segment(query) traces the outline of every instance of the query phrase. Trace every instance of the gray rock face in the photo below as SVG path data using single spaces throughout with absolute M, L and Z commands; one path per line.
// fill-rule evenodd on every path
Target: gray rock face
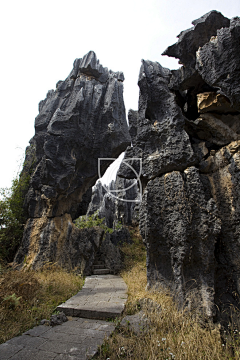
M 43 261 L 37 255 L 42 246 L 43 230 L 48 227 L 47 235 L 43 239 L 48 244 L 51 240 L 54 219 L 59 219 L 61 231 L 65 232 L 66 237 L 61 242 L 68 241 L 68 234 L 65 230 L 66 223 L 65 219 L 68 215 L 74 219 L 85 212 L 91 197 L 90 193 L 86 194 L 87 190 L 96 182 L 98 175 L 98 158 L 115 157 L 120 155 L 130 143 L 130 138 L 127 125 L 123 97 L 123 74 L 103 68 L 97 59 L 95 53 L 91 51 L 81 59 L 76 59 L 72 71 L 65 81 L 58 81 L 55 91 L 49 91 L 45 100 L 41 101 L 39 105 L 39 113 L 35 121 L 35 135 L 31 141 L 31 145 L 35 149 L 34 153 L 35 165 L 31 176 L 29 190 L 25 199 L 25 203 L 29 218 L 25 229 L 24 240 L 25 255 L 29 257 L 32 252 L 29 262 L 34 263 Z M 56 260 L 50 252 L 44 260 Z M 106 160 L 101 170 L 105 171 L 109 164 Z M 14 261 L 19 262 L 19 254 Z M 33 246 L 32 238 L 36 238 Z M 25 244 L 29 244 L 27 249 Z
M 210 41 L 198 49 L 197 54 L 197 58 L 196 69 L 206 83 L 220 90 L 220 93 L 226 96 L 230 101 L 232 106 L 236 111 L 240 111 L 240 86 L 239 81 L 240 65 L 239 48 L 240 26 L 240 18 L 236 17 L 231 20 L 230 27 L 226 27 L 218 30 L 216 36 L 211 37 Z
M 119 223 L 123 225 L 133 225 L 138 222 L 137 215 L 137 206 L 139 205 L 139 201 L 140 195 L 137 182 L 136 180 L 129 180 L 117 177 L 115 184 L 115 189 L 119 191 L 114 194 L 118 197 L 115 200 L 115 224 Z
M 128 315 L 123 318 L 120 324 L 121 324 L 121 326 L 126 328 L 137 335 L 148 332 L 151 324 L 150 325 L 150 320 L 148 319 L 143 311 L 141 311 L 133 315 Z
M 112 243 L 112 244 L 117 245 L 121 245 L 125 243 L 132 243 L 132 241 L 128 227 L 124 226 L 121 227 L 121 228 L 114 230 L 110 235 L 109 233 L 109 238 Z
M 174 94 L 169 90 L 168 86 L 170 79 L 170 70 L 163 68 L 160 64 L 143 60 L 140 72 L 138 84 L 140 89 L 138 117 L 136 116 L 138 129 L 134 142 L 135 146 L 127 148 L 124 159 L 137 158 L 142 158 L 142 171 L 141 175 L 143 183 L 161 174 L 174 170 L 183 170 L 188 166 L 195 164 L 196 160 L 188 135 L 184 129 L 184 118 L 181 109 L 177 104 Z M 130 178 L 136 178 L 136 176 L 130 168 L 122 164 L 118 172 L 119 176 Z M 139 174 L 139 166 L 134 160 L 129 162 Z
M 186 102 L 184 111 L 187 117 L 192 120 L 196 119 L 198 113 L 196 105 L 196 95 L 205 91 L 211 91 L 215 89 L 211 83 L 204 81 L 199 71 L 197 71 L 196 64 L 198 56 L 198 50 L 208 42 L 212 37 L 217 35 L 217 30 L 230 26 L 230 20 L 226 18 L 220 13 L 216 11 L 212 11 L 192 22 L 193 27 L 180 33 L 178 42 L 175 44 L 167 48 L 163 54 L 164 55 L 172 56 L 181 59 L 178 61 L 184 65 L 180 69 L 171 71 L 171 77 L 169 87 L 178 93 L 178 100 Z M 184 90 L 188 90 L 187 94 L 183 94 Z
M 101 182 L 97 182 L 97 183 L 93 188 L 93 194 L 88 209 L 87 214 L 90 215 L 98 210 L 98 216 L 101 218 L 105 218 L 105 224 L 110 228 L 115 228 L 119 224 L 126 225 L 130 225 L 138 223 L 138 218 L 136 206 L 138 203 L 140 195 L 137 183 L 135 180 L 129 180 L 122 178 L 117 177 L 115 181 L 113 180 L 107 187 L 106 185 L 102 186 Z M 108 187 L 111 191 L 111 193 L 107 192 Z
M 218 217 L 217 207 L 213 199 L 207 199 L 198 170 L 194 167 L 190 167 L 183 172 L 175 171 L 149 181 L 146 187 L 140 212 L 140 231 L 146 242 L 148 251 L 147 260 L 148 287 L 165 286 L 170 287 L 181 304 L 189 300 L 190 292 L 198 292 L 202 305 L 206 307 L 205 311 L 209 317 L 215 314 L 213 306 L 214 302 L 215 246 L 216 239 L 221 229 L 221 222 Z
M 120 249 L 114 245 L 111 239 L 112 234 L 107 233 L 103 241 L 99 250 L 100 255 L 99 260 L 104 262 L 106 267 L 110 270 L 111 274 L 116 274 L 120 272 L 121 269 L 122 271 L 123 265 L 123 255 Z
M 215 11 L 211 11 L 191 23 L 195 26 L 182 32 L 178 35 L 179 40 L 174 45 L 170 46 L 164 51 L 162 55 L 166 55 L 177 58 L 179 59 L 179 63 L 184 64 L 180 69 L 171 71 L 172 77 L 170 83 L 170 87 L 182 91 L 187 89 L 189 90 L 193 87 L 201 87 L 205 86 L 204 92 L 210 90 L 212 88 L 206 86 L 196 68 L 196 53 L 200 47 L 201 47 L 209 41 L 211 37 L 217 35 L 217 31 L 222 28 L 230 26 L 230 20 L 222 15 L 220 12 Z
M 215 249 L 215 255 L 217 263 L 215 280 L 216 284 L 216 302 L 218 306 L 224 310 L 228 305 L 239 307 L 240 281 L 240 266 L 239 262 L 240 240 L 240 225 L 239 221 L 240 215 L 240 204 L 239 200 L 240 188 L 240 141 L 236 141 L 222 148 L 216 153 L 200 163 L 199 168 L 205 173 L 211 185 L 211 191 L 218 208 L 218 212 L 222 223 L 221 231 Z M 230 321 L 227 317 L 226 321 Z
M 97 182 L 92 189 L 92 195 L 91 200 L 88 206 L 87 212 L 87 216 L 94 214 L 100 207 L 103 201 L 104 196 L 106 192 L 106 191 L 99 180 Z
M 113 228 L 114 224 L 115 216 L 115 209 L 116 207 L 115 200 L 110 193 L 106 193 L 103 198 L 102 204 L 101 205 L 99 209 L 99 217 L 101 218 L 105 218 L 105 223 L 109 228 Z
M 39 269 L 47 262 L 57 263 L 62 266 L 70 270 L 72 269 L 76 269 L 84 275 L 91 275 L 95 258 L 103 240 L 104 232 L 100 227 L 80 229 L 75 227 L 69 214 L 65 214 L 64 216 L 48 219 L 47 217 L 39 219 L 29 219 L 27 223 L 23 238 L 22 243 L 15 257 L 15 263 L 20 264 L 21 267 L 28 268 Z
M 162 55 L 167 55 L 179 59 L 182 64 L 186 66 L 194 68 L 196 56 L 196 51 L 208 41 L 209 41 L 212 36 L 216 35 L 218 29 L 220 29 L 223 27 L 228 27 L 230 23 L 229 19 L 224 17 L 220 12 L 215 11 L 211 11 L 198 19 L 193 21 L 192 24 L 195 26 L 182 32 L 177 36 L 179 39 L 177 43 L 167 48 Z
M 143 198 L 140 208 L 140 231 L 147 248 L 147 276 L 149 288 L 169 287 L 180 304 L 191 307 L 198 305 L 199 310 L 209 318 L 221 318 L 229 322 L 232 305 L 240 308 L 239 296 L 240 292 L 239 280 L 240 272 L 238 257 L 240 240 L 239 215 L 239 166 L 240 162 L 239 129 L 239 92 L 240 76 L 239 65 L 240 61 L 239 46 L 239 18 L 227 19 L 217 12 L 213 11 L 193 22 L 194 28 L 181 32 L 178 42 L 165 51 L 164 55 L 178 57 L 183 65 L 179 70 L 170 71 L 159 64 L 144 60 L 140 70 L 139 81 L 140 94 L 138 111 L 129 111 L 129 118 L 133 146 L 127 149 L 124 159 L 137 158 L 142 159 L 141 179 L 144 191 Z M 135 174 L 123 163 L 119 171 L 120 176 L 130 179 L 135 178 Z M 136 172 L 140 172 L 139 161 L 130 161 Z
M 115 156 L 124 151 L 130 140 L 125 115 L 125 110 L 123 100 L 123 82 L 118 80 L 118 74 L 102 68 L 92 51 L 82 59 L 75 60 L 73 70 L 66 80 L 57 84 L 57 89 L 48 93 L 47 98 L 40 104 L 40 112 L 35 121 L 36 134 L 33 139 L 36 144 L 36 166 L 31 179 L 27 204 L 30 217 L 39 217 L 48 212 L 47 216 L 57 216 L 61 215 L 69 210 L 69 206 L 64 198 L 70 199 L 71 205 L 75 202 L 79 203 L 83 195 L 89 187 L 93 185 L 97 178 L 97 165 L 99 157 Z M 50 210 L 46 197 L 53 204 Z M 101 71 L 105 78 L 99 75 Z M 105 168 L 109 165 L 106 161 Z

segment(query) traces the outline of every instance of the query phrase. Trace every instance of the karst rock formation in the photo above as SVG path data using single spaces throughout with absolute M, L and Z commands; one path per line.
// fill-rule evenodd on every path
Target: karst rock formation
M 227 312 L 230 306 L 239 306 L 240 282 L 240 137 L 240 18 L 227 19 L 218 11 L 212 11 L 192 22 L 193 27 L 180 33 L 177 43 L 167 48 L 163 54 L 177 58 L 182 66 L 177 70 L 170 71 L 156 62 L 142 60 L 138 83 L 140 91 L 138 111 L 130 110 L 129 121 L 131 127 L 132 145 L 125 153 L 125 159 L 142 158 L 142 168 L 141 179 L 143 186 L 143 200 L 140 207 L 140 230 L 147 247 L 147 276 L 149 288 L 165 287 L 170 288 L 180 304 L 191 307 L 200 304 L 203 313 L 210 318 L 216 318 L 217 309 Z M 134 178 L 133 172 L 122 163 L 118 175 L 129 179 Z M 138 171 L 138 164 L 131 160 L 132 165 Z
M 91 189 L 98 177 L 98 158 L 116 158 L 124 151 L 131 141 L 128 129 L 123 98 L 123 86 L 124 76 L 122 72 L 113 72 L 99 63 L 94 52 L 91 51 L 82 58 L 74 60 L 72 71 L 65 81 L 59 81 L 56 86 L 56 90 L 49 91 L 45 100 L 39 102 L 39 113 L 35 121 L 35 136 L 31 139 L 30 144 L 26 151 L 26 157 L 23 172 L 31 173 L 30 184 L 25 199 L 25 206 L 29 217 L 26 224 L 22 243 L 15 257 L 15 263 L 36 268 L 40 267 L 46 262 L 56 262 L 61 265 L 72 268 L 77 267 L 84 269 L 86 274 L 91 273 L 90 269 L 94 259 L 94 254 L 102 239 L 104 232 L 100 229 L 88 229 L 80 230 L 75 227 L 72 220 L 86 213 L 91 197 Z M 101 170 L 102 174 L 110 164 L 111 161 L 104 161 Z
M 123 97 L 123 74 L 102 68 L 94 52 L 90 52 L 81 59 L 76 59 L 72 71 L 65 81 L 58 82 L 56 89 L 48 92 L 46 99 L 40 102 L 35 125 L 36 132 L 27 149 L 23 172 L 31 174 L 30 183 L 25 199 L 25 206 L 29 217 L 26 224 L 22 243 L 15 257 L 15 263 L 36 268 L 48 261 L 85 269 L 85 273 L 90 273 L 95 253 L 102 243 L 103 231 L 98 228 L 78 230 L 71 221 L 88 211 L 92 213 L 98 209 L 111 222 L 132 211 L 126 204 L 112 201 L 100 185 L 96 185 L 90 206 L 92 188 L 98 177 L 98 158 L 115 158 L 126 149 L 125 159 L 135 169 L 135 173 L 123 161 L 118 172 L 120 179 L 117 188 L 125 187 L 128 180 L 136 179 L 136 173 L 140 175 L 143 192 L 142 202 L 137 208 L 140 231 L 147 247 L 147 279 L 149 288 L 166 288 L 171 290 L 181 306 L 197 306 L 211 319 L 217 319 L 219 310 L 227 315 L 231 306 L 239 306 L 240 286 L 240 103 L 240 18 L 236 17 L 230 20 L 217 11 L 212 11 L 192 22 L 193 27 L 180 33 L 176 44 L 168 47 L 162 54 L 177 58 L 182 66 L 177 70 L 170 70 L 153 61 L 142 60 L 138 83 L 140 89 L 138 111 L 129 110 L 129 128 L 126 121 Z M 110 263 L 114 257 L 114 241 L 108 239 L 104 246 L 103 257 L 111 247 Z M 107 168 L 109 162 L 105 161 L 102 166 L 101 173 Z

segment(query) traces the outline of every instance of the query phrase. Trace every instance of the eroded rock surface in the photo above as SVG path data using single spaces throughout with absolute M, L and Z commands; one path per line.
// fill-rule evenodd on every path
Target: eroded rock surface
M 140 194 L 136 180 L 128 180 L 123 178 L 117 177 L 117 180 L 112 180 L 109 185 L 104 184 L 104 187 L 99 180 L 93 188 L 93 192 L 92 196 L 91 201 L 88 208 L 87 215 L 90 215 L 97 212 L 98 216 L 105 219 L 105 224 L 110 228 L 116 229 L 120 225 L 136 225 L 138 222 L 138 206 L 140 202 Z
M 191 167 L 182 172 L 176 171 L 167 173 L 148 182 L 143 198 L 140 214 L 140 227 L 141 233 L 147 243 L 148 254 L 147 259 L 147 266 L 148 284 L 150 288 L 158 285 L 170 287 L 181 304 L 187 301 L 191 302 L 190 296 L 198 287 L 198 294 L 194 294 L 194 297 L 199 296 L 208 316 L 213 316 L 215 261 L 214 253 L 216 240 L 221 228 L 221 222 L 218 217 L 217 206 L 212 198 L 208 199 L 197 168 Z
M 57 263 L 61 266 L 69 270 L 74 269 L 83 274 L 84 275 L 91 275 L 96 254 L 102 243 L 104 235 L 104 231 L 100 227 L 79 229 L 73 224 L 70 214 L 66 214 L 60 217 L 50 218 L 45 217 L 33 219 L 29 219 L 26 225 L 22 243 L 15 257 L 15 263 L 19 264 L 27 268 L 31 266 L 34 269 L 40 269 L 44 264 L 49 262 L 53 263 Z
M 35 121 L 35 135 L 29 145 L 34 149 L 34 166 L 30 181 L 29 189 L 25 199 L 25 205 L 28 212 L 29 219 L 26 226 L 22 245 L 14 261 L 18 263 L 23 261 L 21 254 L 26 255 L 26 263 L 30 265 L 39 266 L 46 261 L 59 261 L 58 256 L 54 249 L 82 237 L 79 233 L 71 239 L 72 230 L 75 233 L 80 231 L 76 230 L 71 222 L 75 218 L 86 213 L 92 194 L 87 190 L 92 187 L 98 178 L 98 158 L 117 157 L 131 143 L 127 125 L 123 97 L 123 73 L 109 70 L 101 65 L 94 52 L 91 51 L 81 59 L 76 59 L 72 71 L 65 81 L 59 81 L 55 90 L 49 91 L 45 100 L 39 102 L 39 113 Z M 71 263 L 72 259 L 66 247 L 66 254 L 61 256 L 60 264 Z M 105 161 L 101 171 L 104 172 L 110 162 Z M 74 251 L 77 251 L 74 245 Z
M 140 211 L 140 231 L 147 248 L 147 276 L 149 288 L 169 287 L 180 304 L 196 307 L 209 318 L 218 318 L 220 313 L 226 321 L 230 321 L 231 305 L 240 307 L 239 294 L 240 264 L 238 259 L 240 238 L 239 217 L 239 174 L 240 154 L 239 139 L 240 113 L 239 108 L 240 64 L 239 41 L 239 18 L 228 19 L 218 12 L 213 11 L 192 22 L 194 27 L 180 33 L 178 42 L 167 49 L 163 54 L 178 58 L 183 65 L 180 69 L 171 71 L 154 62 L 143 60 L 139 77 L 139 86 L 140 90 L 138 111 L 129 111 L 129 118 L 133 147 L 128 147 L 124 160 L 136 157 L 142 159 L 141 179 L 144 191 Z M 119 171 L 120 177 L 135 178 L 135 174 L 122 163 Z M 137 161 L 130 161 L 137 173 L 140 169 Z
M 182 170 L 188 166 L 195 165 L 196 159 L 188 135 L 184 129 L 185 121 L 181 110 L 175 100 L 175 95 L 169 90 L 168 85 L 170 78 L 170 70 L 164 68 L 156 62 L 142 60 L 138 84 L 140 89 L 138 116 L 133 118 L 137 123 L 138 130 L 135 138 L 133 147 L 128 147 L 124 159 L 131 158 L 142 158 L 142 169 L 141 176 L 144 183 L 157 176 L 166 172 L 174 170 Z M 122 164 L 118 173 L 120 176 L 128 178 L 136 178 L 136 176 L 130 168 Z M 139 174 L 139 165 L 134 161 L 130 161 L 130 163 Z
M 240 109 L 240 86 L 239 81 L 240 65 L 239 48 L 240 26 L 240 18 L 236 17 L 236 18 L 231 19 L 230 26 L 222 28 L 218 30 L 216 36 L 212 36 L 208 42 L 198 49 L 197 54 L 197 58 L 196 69 L 206 83 L 214 87 L 219 89 L 220 93 L 225 95 L 230 100 L 232 107 L 239 111 Z

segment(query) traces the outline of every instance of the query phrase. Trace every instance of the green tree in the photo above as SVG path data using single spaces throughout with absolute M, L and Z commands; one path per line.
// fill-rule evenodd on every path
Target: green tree
M 0 189 L 0 260 L 5 262 L 9 262 L 13 261 L 14 256 L 18 247 L 20 244 L 23 234 L 24 226 L 26 222 L 27 216 L 26 212 L 23 207 L 24 201 L 24 197 L 29 185 L 30 175 L 23 174 L 19 177 L 18 177 L 12 181 L 12 188 L 5 188 Z

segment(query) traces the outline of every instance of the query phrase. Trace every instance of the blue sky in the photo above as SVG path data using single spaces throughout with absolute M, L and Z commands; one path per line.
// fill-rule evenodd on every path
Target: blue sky
M 49 0 L 33 1 L 23 0 L 1 1 L 0 10 L 1 50 L 0 67 L 1 132 L 0 151 L 0 162 L 1 166 L 0 187 L 11 187 L 11 181 L 18 172 L 28 142 L 34 134 L 34 120 L 38 113 L 38 104 L 40 100 L 44 99 L 48 90 L 54 89 L 58 80 L 64 80 L 71 70 L 74 59 L 82 56 L 91 50 L 95 51 L 101 63 L 114 71 L 123 71 L 125 76 L 124 89 L 124 97 L 127 112 L 130 108 L 137 109 L 138 101 L 138 90 L 137 81 L 142 58 L 160 62 L 164 66 L 173 69 L 178 67 L 177 60 L 161 56 L 166 47 L 176 42 L 179 32 L 192 26 L 190 22 L 211 10 L 217 10 L 227 17 L 240 16 L 240 2 L 235 0 L 222 1 L 208 0 L 195 1 L 129 0 L 116 1 L 112 0 L 91 1 L 73 0 L 64 1 Z

